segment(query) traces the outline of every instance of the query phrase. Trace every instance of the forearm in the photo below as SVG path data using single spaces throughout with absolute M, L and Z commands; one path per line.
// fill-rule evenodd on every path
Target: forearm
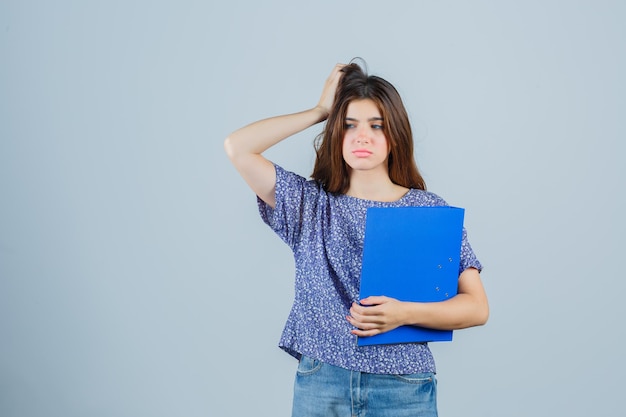
M 485 324 L 488 317 L 488 307 L 486 301 L 482 301 L 471 295 L 467 294 L 459 294 L 447 301 L 428 303 L 412 303 L 408 302 L 404 304 L 405 314 L 405 324 L 444 330 L 456 330 Z
M 457 295 L 445 301 L 429 303 L 404 303 L 406 324 L 445 330 L 456 330 L 485 324 L 489 315 L 488 301 L 477 270 L 473 268 L 468 268 L 460 275 Z
M 314 108 L 297 113 L 274 117 L 258 121 L 233 132 L 224 142 L 224 148 L 229 158 L 237 170 L 256 195 L 271 207 L 275 207 L 276 170 L 273 164 L 261 154 L 277 143 L 326 119 L 332 106 L 338 82 L 341 76 L 341 69 L 343 65 L 337 64 L 327 79 L 318 104 Z
M 370 296 L 351 306 L 350 313 L 346 318 L 356 329 L 351 332 L 359 336 L 370 336 L 386 332 L 402 325 L 411 325 L 444 330 L 455 330 L 485 324 L 488 318 L 489 312 L 487 297 L 481 282 L 479 272 L 473 268 L 468 268 L 460 275 L 457 295 L 445 301 L 428 303 L 407 302 L 384 296 Z
M 311 109 L 296 113 L 274 117 L 258 121 L 239 129 L 231 134 L 226 140 L 224 145 L 229 158 L 234 161 L 241 156 L 252 155 L 259 155 L 268 149 L 286 138 L 295 134 L 326 119 L 327 113 L 323 108 L 317 106 Z

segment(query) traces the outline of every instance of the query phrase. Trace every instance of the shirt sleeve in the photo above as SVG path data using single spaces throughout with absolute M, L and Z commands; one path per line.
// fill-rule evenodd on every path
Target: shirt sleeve
M 472 267 L 477 269 L 480 273 L 482 270 L 482 265 L 476 256 L 467 238 L 467 232 L 465 228 L 463 228 L 460 259 L 459 274 L 460 274 L 465 270 Z
M 482 271 L 482 265 L 476 256 L 471 246 L 467 237 L 467 232 L 464 226 L 462 236 L 459 271 L 459 275 L 465 270 L 469 268 L 476 268 L 479 272 Z M 442 198 L 436 194 L 428 192 L 427 194 L 431 199 L 431 204 L 437 206 L 448 206 L 448 203 Z
M 296 174 L 285 170 L 281 167 L 275 164 L 276 176 L 275 196 L 276 204 L 274 208 L 267 204 L 257 196 L 257 202 L 260 215 L 264 222 L 284 241 L 293 248 L 297 241 L 301 231 L 305 209 L 306 201 L 311 198 L 312 189 L 311 182 Z

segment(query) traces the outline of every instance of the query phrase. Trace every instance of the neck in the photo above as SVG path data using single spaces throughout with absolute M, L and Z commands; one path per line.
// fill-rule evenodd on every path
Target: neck
M 350 185 L 346 195 L 366 200 L 390 202 L 399 200 L 409 190 L 392 182 L 387 174 L 383 175 L 379 172 L 377 173 L 369 171 L 352 171 L 350 178 Z

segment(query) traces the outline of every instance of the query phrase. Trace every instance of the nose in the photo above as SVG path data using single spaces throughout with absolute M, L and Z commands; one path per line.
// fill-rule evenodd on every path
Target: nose
M 356 142 L 360 144 L 363 143 L 369 143 L 370 139 L 365 129 L 360 129 L 360 130 L 357 135 L 356 140 Z

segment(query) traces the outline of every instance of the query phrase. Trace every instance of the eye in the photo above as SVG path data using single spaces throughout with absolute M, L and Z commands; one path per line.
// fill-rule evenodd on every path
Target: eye
M 371 127 L 372 129 L 379 130 L 383 129 L 383 126 L 380 124 L 372 124 Z
M 344 126 L 345 129 L 351 129 L 355 127 L 355 125 L 351 123 L 346 123 Z

